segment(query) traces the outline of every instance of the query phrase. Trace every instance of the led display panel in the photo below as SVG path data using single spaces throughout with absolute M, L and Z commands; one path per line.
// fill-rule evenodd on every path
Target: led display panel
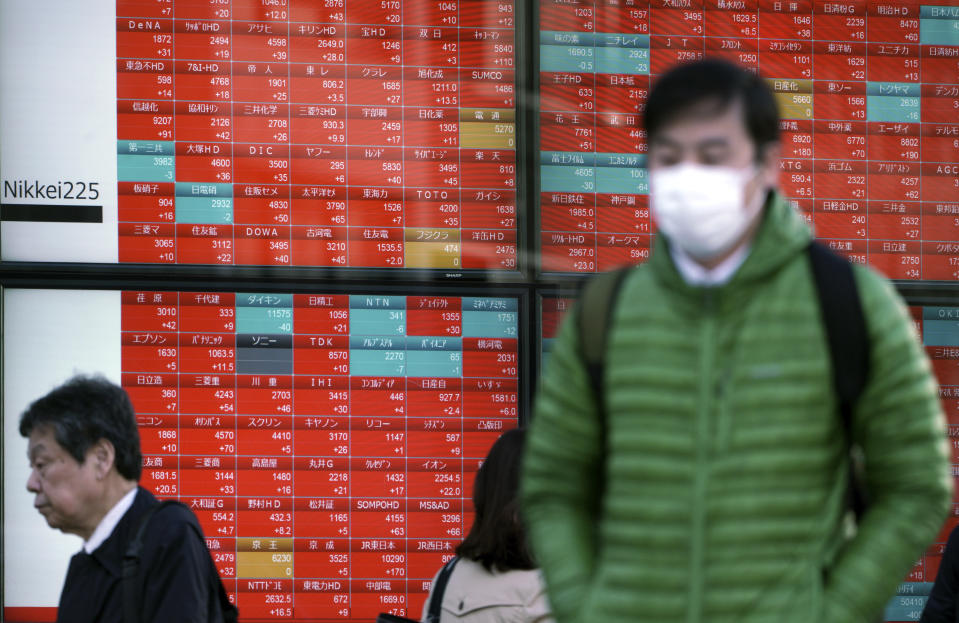
M 948 536 L 959 522 L 959 306 L 912 306 L 910 311 L 938 381 L 940 399 L 947 418 L 953 476 L 956 485 L 953 502 L 953 510 L 935 541 L 915 565 L 898 589 L 897 594 L 887 605 L 884 620 L 891 622 L 918 621 L 926 602 L 936 576 Z M 573 310 L 575 298 L 556 295 L 542 295 L 539 302 L 541 368 L 548 370 L 549 353 L 559 327 L 569 310 Z
M 544 272 L 595 272 L 648 258 L 653 225 L 648 211 L 647 143 L 641 115 L 652 81 L 674 64 L 710 56 L 727 59 L 761 73 L 775 93 L 781 113 L 782 153 L 780 188 L 813 226 L 820 240 L 857 262 L 870 264 L 896 280 L 959 280 L 959 11 L 957 0 L 888 2 L 877 0 L 818 1 L 802 0 L 540 0 L 539 5 L 539 181 L 541 264 Z
M 516 78 L 515 6 L 513 0 L 387 0 L 366 3 L 341 0 L 127 0 L 61 4 L 56 20 L 25 0 L 15 0 L 2 6 L 3 110 L 3 259 L 175 264 L 515 270 L 517 253 Z M 84 96 L 76 101 L 71 87 L 84 81 Z
M 38 517 L 24 486 L 27 477 L 26 442 L 16 431 L 19 415 L 29 403 L 76 372 L 100 373 L 121 384 L 130 394 L 137 413 L 144 459 L 141 484 L 161 498 L 178 498 L 196 512 L 219 571 L 244 620 L 372 621 L 380 611 L 418 617 L 432 577 L 472 525 L 472 485 L 476 470 L 499 434 L 518 425 L 520 396 L 519 296 L 506 294 L 477 296 L 315 293 L 29 290 L 7 289 L 4 295 L 4 620 L 52 621 L 69 556 L 80 548 L 79 540 L 55 533 Z

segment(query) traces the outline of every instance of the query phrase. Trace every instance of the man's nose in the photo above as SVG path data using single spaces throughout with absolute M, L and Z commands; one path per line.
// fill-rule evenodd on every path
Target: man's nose
M 31 470 L 31 471 L 26 484 L 28 491 L 34 493 L 38 493 L 40 490 L 40 481 L 36 469 Z

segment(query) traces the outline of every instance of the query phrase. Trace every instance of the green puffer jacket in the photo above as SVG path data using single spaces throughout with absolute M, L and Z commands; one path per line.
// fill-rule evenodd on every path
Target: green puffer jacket
M 871 345 L 871 377 L 853 415 L 853 434 L 865 451 L 871 503 L 852 541 L 845 521 L 848 462 L 843 426 L 832 390 L 830 358 L 806 248 L 812 234 L 797 213 L 777 196 L 769 204 L 749 257 L 728 284 L 714 288 L 688 286 L 679 275 L 661 237 L 649 262 L 627 275 L 616 307 L 606 364 L 608 457 L 601 464 L 603 438 L 586 371 L 577 353 L 577 330 L 571 313 L 559 332 L 536 401 L 522 477 L 522 497 L 533 549 L 545 573 L 553 609 L 559 623 L 675 622 L 796 623 L 872 622 L 940 528 L 950 505 L 951 487 L 944 422 L 931 369 L 903 304 L 888 282 L 863 266 L 854 267 Z M 592 498 L 605 487 L 599 511 L 590 511 Z

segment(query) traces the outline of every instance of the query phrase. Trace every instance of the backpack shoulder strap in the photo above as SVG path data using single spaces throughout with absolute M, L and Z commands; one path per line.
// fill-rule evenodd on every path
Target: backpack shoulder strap
M 863 311 L 851 264 L 821 244 L 815 242 L 809 245 L 808 251 L 830 350 L 835 387 L 839 400 L 844 426 L 847 432 L 851 432 L 851 411 L 866 385 L 869 363 L 869 343 Z
M 852 411 L 864 389 L 869 375 L 869 342 L 863 310 L 851 263 L 817 242 L 812 242 L 807 249 L 819 301 L 830 352 L 833 380 L 844 430 L 848 443 L 852 444 Z M 867 504 L 865 488 L 858 474 L 854 456 L 850 477 L 850 503 L 857 519 L 861 518 Z
M 136 583 L 144 537 L 151 519 L 161 509 L 170 506 L 181 506 L 186 512 L 187 520 L 189 525 L 201 540 L 206 544 L 196 516 L 187 506 L 176 500 L 167 499 L 159 502 L 148 509 L 141 518 L 134 536 L 130 540 L 124 553 L 122 583 L 123 616 L 124 623 L 140 623 L 140 611 L 138 607 L 140 601 Z M 217 595 L 224 622 L 229 623 L 238 621 L 238 611 L 229 599 L 220 577 L 211 559 L 212 573 L 216 573 Z
M 439 623 L 443 598 L 447 584 L 454 568 L 459 558 L 455 556 L 446 563 L 437 577 L 436 584 L 433 588 L 426 619 L 426 623 Z
M 605 406 L 603 382 L 608 336 L 619 292 L 631 266 L 626 266 L 613 271 L 597 275 L 587 282 L 580 295 L 576 313 L 576 321 L 579 339 L 579 349 L 590 380 L 590 384 L 601 416 L 605 421 Z

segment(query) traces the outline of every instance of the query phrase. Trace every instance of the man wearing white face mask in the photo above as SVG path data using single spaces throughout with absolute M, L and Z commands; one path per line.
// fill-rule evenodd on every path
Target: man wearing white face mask
M 932 372 L 902 302 L 888 282 L 867 267 L 855 266 L 852 277 L 863 308 L 868 350 L 868 378 L 850 413 L 850 437 L 863 449 L 870 502 L 854 531 L 847 530 L 849 452 L 831 369 L 831 354 L 810 260 L 811 229 L 775 190 L 779 166 L 778 117 L 774 98 L 762 80 L 743 69 L 718 61 L 704 61 L 676 68 L 655 83 L 646 108 L 651 212 L 659 230 L 649 262 L 626 273 L 609 317 L 599 395 L 585 359 L 577 312 L 569 314 L 555 341 L 534 410 L 524 461 L 522 495 L 531 543 L 546 578 L 549 597 L 557 622 L 835 623 L 876 621 L 899 583 L 936 534 L 949 508 L 951 488 L 943 417 Z

